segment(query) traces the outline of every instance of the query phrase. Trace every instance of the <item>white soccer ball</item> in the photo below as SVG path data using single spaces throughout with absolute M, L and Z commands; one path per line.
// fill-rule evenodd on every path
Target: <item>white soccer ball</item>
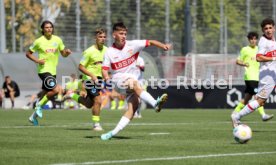
M 243 144 L 248 142 L 252 137 L 252 131 L 250 127 L 244 124 L 240 124 L 242 125 L 239 125 L 233 129 L 233 131 L 234 139 L 239 143 Z

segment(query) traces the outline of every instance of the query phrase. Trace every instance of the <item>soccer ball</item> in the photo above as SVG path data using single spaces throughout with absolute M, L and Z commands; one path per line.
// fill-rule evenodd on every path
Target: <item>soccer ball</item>
M 250 127 L 244 124 L 240 124 L 242 125 L 239 125 L 233 129 L 233 131 L 234 139 L 239 143 L 243 144 L 248 142 L 252 137 L 252 131 Z

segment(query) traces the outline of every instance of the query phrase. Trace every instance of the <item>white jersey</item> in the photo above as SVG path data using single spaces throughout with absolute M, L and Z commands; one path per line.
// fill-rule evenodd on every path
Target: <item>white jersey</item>
M 143 78 L 143 71 L 141 70 L 144 70 L 145 64 L 145 63 L 142 57 L 139 56 L 136 62 L 136 66 L 137 72 L 139 76 L 138 75 L 138 80 L 142 80 Z
M 103 69 L 107 70 L 111 69 L 113 74 L 112 77 L 119 77 L 123 74 L 131 74 L 134 78 L 138 79 L 140 72 L 137 72 L 136 62 L 140 53 L 145 47 L 149 46 L 149 41 L 147 40 L 133 40 L 131 41 L 126 41 L 126 42 L 123 48 L 121 49 L 116 48 L 114 44 L 113 45 L 113 46 L 108 48 L 104 56 L 104 60 L 102 66 Z
M 270 40 L 263 36 L 262 36 L 259 41 L 258 48 L 259 46 L 259 49 L 257 55 L 257 56 L 261 56 L 261 55 L 269 57 L 276 57 L 276 42 L 274 40 Z M 266 62 L 260 62 L 260 73 L 262 73 L 264 71 L 269 70 L 267 71 L 272 71 L 276 72 L 276 61 L 270 61 Z
M 275 74 L 276 72 L 276 61 L 270 61 L 266 62 L 260 62 L 260 69 L 259 80 L 258 91 L 257 96 L 266 100 L 274 89 L 276 80 Z M 259 48 L 257 55 L 258 56 L 276 57 L 276 43 L 274 40 L 270 40 L 263 36 L 260 39 L 258 46 Z

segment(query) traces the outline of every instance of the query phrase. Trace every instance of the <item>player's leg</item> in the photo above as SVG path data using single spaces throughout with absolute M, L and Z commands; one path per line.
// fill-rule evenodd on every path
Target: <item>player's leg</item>
M 9 92 L 11 103 L 11 107 L 13 110 L 14 106 L 14 101 L 15 97 L 14 94 L 15 96 L 15 91 L 13 90 Z
M 233 112 L 236 113 L 242 110 L 246 104 L 244 103 L 244 99 L 240 100 L 240 102 L 238 104 L 235 108 Z
M 97 131 L 101 131 L 103 130 L 100 124 L 100 115 L 101 107 L 102 99 L 100 95 L 98 97 L 97 95 L 94 99 L 94 103 L 92 109 L 92 118 L 93 126 L 93 130 Z
M 2 108 L 2 104 L 3 98 L 1 88 L 0 90 L 0 108 Z
M 254 81 L 248 80 L 250 81 L 245 81 L 246 85 L 245 95 L 245 99 L 244 103 L 245 105 L 248 104 L 249 100 L 251 100 L 252 96 L 256 94 L 257 93 L 258 85 L 258 81 Z M 270 115 L 266 114 L 263 106 L 260 107 L 256 109 L 258 110 L 258 111 L 261 116 L 263 121 L 267 121 L 273 118 L 273 115 Z
M 112 89 L 111 93 L 109 97 L 110 97 L 110 101 L 111 107 L 110 105 L 110 110 L 115 110 L 117 107 L 117 102 L 116 101 L 118 93 L 113 89 Z
M 40 100 L 37 104 L 35 108 L 37 114 L 41 119 L 42 117 L 42 107 L 53 97 L 61 90 L 61 86 L 59 85 L 57 85 L 56 76 L 51 74 L 47 72 L 48 73 L 45 73 L 39 74 L 39 76 L 42 81 L 42 89 L 47 92 Z
M 162 95 L 156 99 L 153 98 L 150 93 L 149 93 L 143 89 L 137 80 L 133 79 L 129 78 L 131 79 L 128 79 L 126 83 L 127 83 L 130 88 L 131 89 L 144 101 L 151 105 L 151 106 L 155 108 L 156 112 L 160 112 L 164 103 L 167 101 L 168 97 L 168 95 L 166 93 Z
M 120 94 L 118 98 L 119 99 L 118 102 L 118 110 L 123 110 L 125 107 L 125 99 L 124 95 L 122 95 Z
M 269 76 L 267 76 L 261 80 L 259 84 L 258 90 L 257 97 L 254 101 L 249 102 L 240 112 L 236 113 L 232 113 L 232 115 L 231 115 L 233 127 L 235 127 L 240 123 L 240 119 L 244 116 L 245 116 L 255 111 L 259 107 L 264 105 L 266 100 L 267 99 L 274 88 L 275 85 L 274 82 L 273 78 Z
M 125 113 L 121 118 L 117 125 L 116 126 L 113 130 L 101 135 L 101 139 L 104 140 L 108 140 L 110 139 L 117 134 L 127 126 L 132 119 L 136 109 L 138 108 L 139 100 L 138 96 L 134 94 L 131 94 L 127 99 L 128 105 L 128 109 Z

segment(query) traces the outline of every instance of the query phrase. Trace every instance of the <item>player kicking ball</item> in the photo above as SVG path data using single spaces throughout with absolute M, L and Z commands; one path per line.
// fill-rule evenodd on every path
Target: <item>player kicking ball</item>
M 149 104 L 154 107 L 156 112 L 160 112 L 164 103 L 167 101 L 169 95 L 165 94 L 155 100 L 147 91 L 144 91 L 138 81 L 139 74 L 137 74 L 136 69 L 136 61 L 141 51 L 146 47 L 151 46 L 155 46 L 162 49 L 166 51 L 171 49 L 171 45 L 162 43 L 158 41 L 154 40 L 134 40 L 130 41 L 126 40 L 127 34 L 127 28 L 122 22 L 114 24 L 113 29 L 113 34 L 114 42 L 112 46 L 108 48 L 104 56 L 103 67 L 102 71 L 104 78 L 108 83 L 111 78 L 108 74 L 109 69 L 113 70 L 112 71 L 112 82 L 114 85 L 116 91 L 122 94 L 126 95 L 126 100 L 128 105 L 128 109 L 122 117 L 115 128 L 107 133 L 101 135 L 101 140 L 108 140 L 110 139 L 124 129 L 132 119 L 139 105 L 140 99 L 141 99 Z

